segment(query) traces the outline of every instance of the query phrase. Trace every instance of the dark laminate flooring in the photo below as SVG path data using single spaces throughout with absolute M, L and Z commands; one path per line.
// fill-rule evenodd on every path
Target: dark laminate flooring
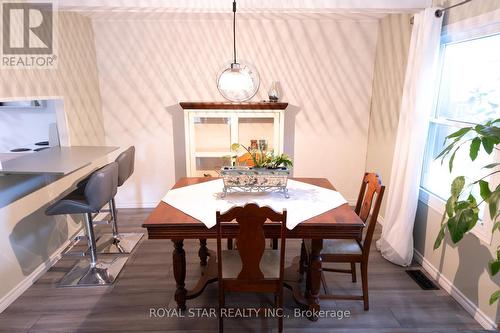
M 166 308 L 175 309 L 176 304 L 174 300 L 175 285 L 172 269 L 172 243 L 168 240 L 149 240 L 145 236 L 129 259 L 116 284 L 111 287 L 57 288 L 56 284 L 70 268 L 75 261 L 62 259 L 0 315 L 0 332 L 216 332 L 218 327 L 217 318 L 176 317 L 150 318 L 150 309 Z M 364 312 L 360 301 L 322 301 L 322 309 L 350 311 L 349 318 L 323 318 L 316 322 L 294 315 L 294 302 L 289 292 L 285 290 L 285 309 L 290 318 L 285 320 L 285 332 L 432 332 L 481 332 L 481 326 L 454 300 L 443 290 L 424 291 L 405 273 L 405 269 L 385 261 L 373 247 L 369 269 L 370 295 L 370 311 Z M 225 332 L 277 332 L 277 320 L 270 318 L 259 318 L 243 319 L 225 319 Z M 326 276 L 330 290 L 340 293 L 358 293 L 360 288 L 360 276 L 356 284 L 352 283 L 349 275 L 328 272 Z M 256 307 L 267 306 L 272 300 L 272 295 L 253 295 L 231 294 L 227 297 L 227 306 L 240 307 Z M 142 230 L 141 225 L 149 211 L 138 209 L 120 209 L 121 232 Z M 188 275 L 186 280 L 187 286 L 194 285 L 199 273 L 198 242 L 194 240 L 185 240 Z M 217 283 L 208 286 L 201 296 L 188 302 L 188 308 L 217 308 Z M 290 263 L 299 253 L 300 240 L 290 240 L 287 244 L 287 258 Z M 209 241 L 209 248 L 215 251 L 215 241 Z

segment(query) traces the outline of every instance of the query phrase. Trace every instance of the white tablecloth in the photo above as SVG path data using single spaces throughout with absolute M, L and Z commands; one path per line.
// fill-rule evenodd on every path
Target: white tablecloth
M 287 228 L 292 229 L 300 223 L 313 217 L 335 208 L 347 202 L 339 192 L 293 180 L 288 180 L 288 186 L 289 198 L 285 198 L 282 193 L 228 193 L 226 197 L 222 197 L 223 179 L 219 179 L 170 190 L 162 200 L 166 203 L 201 221 L 209 228 L 213 227 L 216 223 L 216 210 L 224 212 L 235 206 L 242 206 L 250 202 L 256 203 L 260 206 L 269 206 L 278 213 L 287 208 Z

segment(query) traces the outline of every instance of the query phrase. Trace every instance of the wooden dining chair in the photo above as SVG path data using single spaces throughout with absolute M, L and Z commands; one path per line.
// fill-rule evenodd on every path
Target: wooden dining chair
M 283 284 L 285 249 L 286 241 L 285 233 L 286 223 L 286 209 L 280 214 L 268 207 L 261 207 L 252 203 L 241 207 L 234 207 L 222 215 L 218 210 L 216 214 L 218 274 L 219 290 L 219 331 L 223 333 L 223 321 L 222 310 L 225 306 L 225 291 L 231 292 L 274 293 L 275 306 L 279 309 L 283 307 Z M 265 238 L 263 226 L 268 220 L 274 222 L 281 222 L 280 232 L 281 245 L 279 250 L 265 249 Z M 224 225 L 235 220 L 238 224 L 239 230 L 236 239 L 236 250 L 222 250 L 221 245 Z M 279 325 L 279 332 L 283 331 L 283 317 L 278 315 Z
M 353 283 L 356 283 L 356 263 L 359 263 L 361 267 L 362 291 L 362 296 L 352 295 L 333 295 L 329 293 L 323 273 L 322 274 L 322 281 L 326 295 L 321 295 L 320 298 L 333 299 L 364 300 L 364 311 L 369 311 L 368 282 L 368 277 L 367 273 L 370 248 L 385 188 L 382 184 L 380 176 L 375 173 L 365 173 L 355 208 L 355 212 L 365 223 L 365 229 L 363 233 L 363 238 L 361 241 L 352 239 L 331 239 L 323 240 L 323 248 L 321 252 L 321 258 L 323 263 L 350 263 L 350 269 L 344 269 L 322 268 L 322 272 L 335 272 L 351 274 Z M 301 249 L 300 270 L 301 275 L 307 268 L 311 250 L 311 240 L 303 240 Z M 374 197 L 376 203 L 373 205 Z

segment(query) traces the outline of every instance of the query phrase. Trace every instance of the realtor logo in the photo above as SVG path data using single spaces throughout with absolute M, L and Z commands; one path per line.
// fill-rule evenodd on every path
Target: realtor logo
M 54 31 L 55 23 L 54 19 L 55 13 L 52 2 L 36 3 L 2 2 L 2 53 L 1 66 L 10 68 L 15 67 L 33 68 L 48 67 L 54 67 L 56 58 L 54 50 Z

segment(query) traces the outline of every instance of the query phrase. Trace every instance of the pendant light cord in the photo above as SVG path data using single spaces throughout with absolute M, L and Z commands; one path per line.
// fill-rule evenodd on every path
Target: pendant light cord
M 234 59 L 234 63 L 237 63 L 236 56 L 236 1 L 234 0 L 233 3 L 233 49 Z

